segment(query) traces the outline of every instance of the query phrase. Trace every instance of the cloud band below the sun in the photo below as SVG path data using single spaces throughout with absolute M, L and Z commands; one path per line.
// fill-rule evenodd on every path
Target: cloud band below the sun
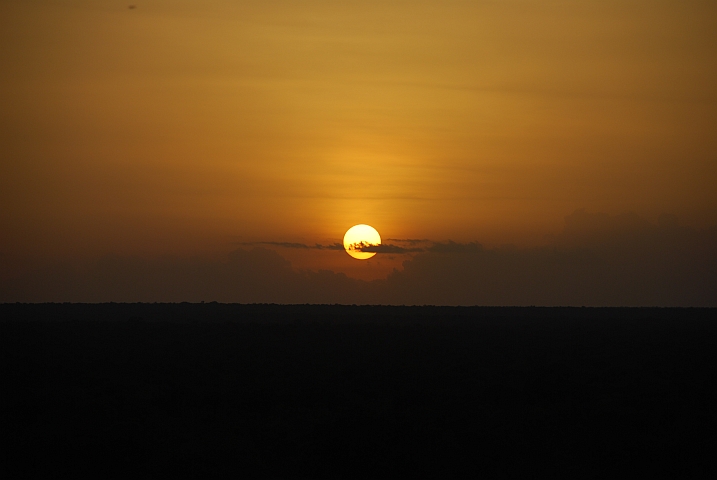
M 662 216 L 655 225 L 633 214 L 611 215 L 577 211 L 566 218 L 565 229 L 546 246 L 531 248 L 486 248 L 477 243 L 434 242 L 405 247 L 424 249 L 405 256 L 401 269 L 393 269 L 384 279 L 368 282 L 329 270 L 310 271 L 296 268 L 273 247 L 344 250 L 341 244 L 317 245 L 276 242 L 253 243 L 253 248 L 239 248 L 223 258 L 135 257 L 111 255 L 81 263 L 48 262 L 40 258 L 35 263 L 8 273 L 0 285 L 0 302 L 73 302 L 140 301 L 151 302 L 212 301 L 248 303 L 316 303 L 424 305 L 662 306 L 692 306 L 717 307 L 717 226 L 701 230 L 680 226 L 676 219 Z M 380 247 L 394 252 L 398 241 Z
M 370 244 L 366 243 L 351 245 L 352 250 L 369 253 L 396 254 L 412 254 L 425 252 L 444 253 L 474 253 L 479 251 L 483 248 L 481 244 L 477 242 L 472 242 L 462 243 L 449 240 L 445 242 L 438 242 L 425 239 L 387 239 L 395 243 Z M 328 244 L 315 244 L 311 245 L 302 243 L 290 242 L 266 241 L 256 241 L 254 242 L 238 242 L 237 245 L 248 246 L 264 246 L 294 249 L 339 250 L 344 250 L 345 248 L 342 244 L 338 243 Z M 410 245 L 406 246 L 397 245 L 396 243 L 403 243 Z

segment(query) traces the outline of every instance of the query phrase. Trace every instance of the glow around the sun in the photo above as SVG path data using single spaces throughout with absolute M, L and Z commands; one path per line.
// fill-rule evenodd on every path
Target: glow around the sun
M 377 253 L 373 252 L 364 252 L 359 249 L 362 247 L 380 245 L 381 239 L 379 234 L 376 229 L 368 225 L 362 224 L 351 227 L 345 234 L 343 242 L 344 247 L 347 253 L 354 258 L 364 260 L 372 257 Z

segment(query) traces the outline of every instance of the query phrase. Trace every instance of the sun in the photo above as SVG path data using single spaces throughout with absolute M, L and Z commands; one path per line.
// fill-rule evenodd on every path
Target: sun
M 381 244 L 381 239 L 379 234 L 376 229 L 368 225 L 362 224 L 351 227 L 345 234 L 343 242 L 344 247 L 347 253 L 354 258 L 362 260 L 368 259 L 374 256 L 377 252 L 365 252 L 358 249 L 362 246 L 375 246 Z

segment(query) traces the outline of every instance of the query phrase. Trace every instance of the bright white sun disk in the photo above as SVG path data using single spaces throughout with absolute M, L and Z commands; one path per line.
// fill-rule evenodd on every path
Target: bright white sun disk
M 373 252 L 363 252 L 356 248 L 362 245 L 371 245 L 373 246 L 381 244 L 381 239 L 379 233 L 371 226 L 363 224 L 352 226 L 345 234 L 343 242 L 346 252 L 354 258 L 364 260 L 372 257 L 377 253 Z

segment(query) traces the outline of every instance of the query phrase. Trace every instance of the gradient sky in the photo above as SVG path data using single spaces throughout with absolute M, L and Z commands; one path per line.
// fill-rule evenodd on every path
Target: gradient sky
M 341 240 L 346 229 L 359 222 L 375 226 L 383 237 L 535 248 L 564 233 L 567 216 L 580 209 L 617 218 L 631 212 L 655 226 L 661 213 L 677 216 L 679 224 L 698 233 L 717 224 L 717 2 L 709 1 L 592 1 L 328 1 L 151 0 L 135 3 L 105 0 L 0 0 L 0 257 L 3 282 L 11 282 L 28 265 L 86 261 L 112 255 L 150 259 L 162 256 L 220 256 L 258 241 L 330 245 Z M 411 256 L 382 254 L 362 264 L 340 251 L 275 247 L 295 268 L 341 272 L 355 278 L 382 278 Z

